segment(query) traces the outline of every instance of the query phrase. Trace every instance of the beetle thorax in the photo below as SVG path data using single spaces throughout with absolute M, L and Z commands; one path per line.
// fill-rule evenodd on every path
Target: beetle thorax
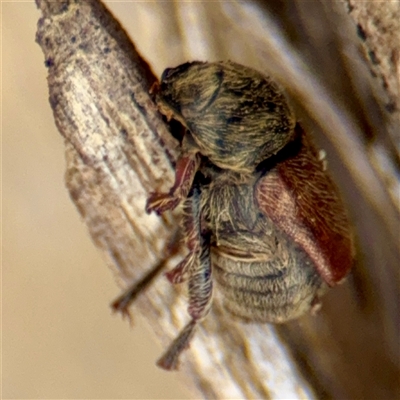
M 180 121 L 190 132 L 202 155 L 206 156 L 218 167 L 244 173 L 252 172 L 258 164 L 283 148 L 294 136 L 295 118 L 280 88 L 275 82 L 253 70 L 231 62 L 222 62 L 213 64 L 195 63 L 186 64 L 176 69 L 166 71 L 163 75 L 157 101 L 159 108 L 163 113 Z

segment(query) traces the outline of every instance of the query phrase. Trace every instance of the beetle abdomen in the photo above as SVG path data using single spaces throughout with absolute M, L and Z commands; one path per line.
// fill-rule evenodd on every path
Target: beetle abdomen
M 298 245 L 294 243 L 266 217 L 258 212 L 258 208 L 253 196 L 253 182 L 237 184 L 231 183 L 226 179 L 225 184 L 216 184 L 204 192 L 204 209 L 209 224 L 213 227 L 212 254 L 212 265 L 213 275 L 223 296 L 225 308 L 236 316 L 249 320 L 278 323 L 298 317 L 311 308 L 314 301 L 326 287 L 308 255 Z
M 213 275 L 223 298 L 225 308 L 233 314 L 244 319 L 262 322 L 271 322 L 275 323 L 284 322 L 299 316 L 311 308 L 315 301 L 322 293 L 326 287 L 313 265 L 305 254 L 299 249 L 293 249 L 293 253 L 277 254 L 271 261 L 247 261 L 233 258 L 214 249 L 212 256 Z

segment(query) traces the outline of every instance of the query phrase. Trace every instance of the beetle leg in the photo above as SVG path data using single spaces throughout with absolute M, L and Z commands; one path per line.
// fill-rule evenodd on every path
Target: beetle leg
M 165 275 L 169 281 L 173 284 L 177 284 L 181 283 L 185 281 L 189 278 L 189 271 L 191 267 L 192 266 L 196 256 L 195 253 L 191 252 L 177 265 L 170 271 L 166 271 Z
M 175 370 L 178 368 L 179 356 L 189 345 L 190 341 L 194 334 L 194 329 L 196 325 L 196 320 L 191 320 L 180 333 L 179 335 L 172 343 L 165 354 L 157 361 L 157 366 L 167 370 Z
M 166 276 L 169 281 L 174 284 L 182 283 L 188 279 L 190 275 L 190 271 L 199 256 L 201 243 L 200 240 L 200 191 L 195 182 L 195 184 L 189 198 L 185 201 L 183 208 L 183 212 L 181 225 L 186 245 L 190 253 L 175 267 L 172 270 L 165 273 Z
M 210 252 L 209 235 L 201 240 L 201 251 L 200 256 L 190 272 L 189 287 L 189 303 L 188 312 L 194 320 L 199 320 L 204 318 L 207 314 L 211 306 L 212 290 L 211 261 Z
M 159 263 L 146 274 L 140 281 L 136 282 L 125 291 L 116 299 L 112 302 L 111 307 L 114 312 L 120 312 L 123 317 L 127 317 L 132 326 L 133 321 L 129 309 L 130 304 L 134 302 L 139 294 L 145 290 L 153 281 L 164 267 L 166 263 L 165 260 Z
M 129 310 L 129 306 L 136 300 L 137 296 L 149 287 L 150 285 L 166 266 L 168 258 L 177 254 L 180 248 L 177 239 L 177 235 L 176 233 L 172 236 L 171 240 L 166 243 L 164 249 L 165 258 L 148 271 L 139 281 L 133 283 L 116 299 L 112 302 L 111 307 L 114 312 L 120 312 L 123 317 L 127 317 L 132 325 L 132 319 Z
M 206 316 L 211 306 L 212 290 L 211 270 L 210 251 L 209 243 L 205 241 L 200 258 L 196 261 L 196 265 L 193 271 L 191 271 L 191 276 L 189 282 L 189 306 L 188 310 L 193 319 L 187 324 L 160 359 L 158 360 L 157 365 L 162 368 L 168 370 L 177 370 L 179 363 L 179 357 L 182 352 L 189 347 L 190 342 L 194 334 L 194 330 L 200 320 Z
M 187 197 L 192 185 L 194 177 L 200 165 L 200 157 L 195 153 L 189 153 L 189 154 L 179 159 L 178 160 L 176 165 L 175 182 L 173 186 L 168 193 L 152 193 L 148 199 L 146 205 L 146 212 L 149 213 L 154 211 L 159 215 L 168 210 L 172 210 L 177 207 L 180 202 Z
M 189 345 L 190 341 L 193 336 L 195 328 L 198 322 L 206 316 L 210 308 L 212 295 L 211 263 L 210 252 L 210 235 L 202 233 L 201 229 L 200 190 L 198 186 L 194 184 L 191 197 L 189 197 L 185 203 L 183 224 L 186 236 L 186 240 L 190 253 L 175 269 L 171 271 L 172 275 L 176 272 L 179 276 L 180 270 L 186 269 L 189 276 L 189 304 L 188 311 L 192 319 L 180 333 L 157 363 L 160 367 L 168 370 L 177 369 L 180 355 Z
M 197 256 L 190 271 L 189 286 L 189 303 L 188 312 L 194 320 L 202 319 L 207 313 L 210 307 L 212 290 L 211 267 L 210 244 L 210 232 L 204 232 L 201 225 L 201 195 L 200 188 L 196 183 L 193 185 L 192 196 L 187 200 L 191 200 L 191 213 L 189 214 L 185 203 L 184 214 L 184 229 L 187 234 L 187 245 L 190 250 L 198 255 Z M 192 214 L 192 220 L 188 217 Z

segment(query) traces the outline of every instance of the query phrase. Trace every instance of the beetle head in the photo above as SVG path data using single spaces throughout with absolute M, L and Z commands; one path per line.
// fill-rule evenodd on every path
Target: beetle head
M 157 103 L 161 112 L 180 121 L 192 135 L 199 152 L 220 168 L 229 169 L 242 173 L 252 172 L 260 162 L 270 157 L 284 147 L 294 136 L 295 119 L 279 86 L 267 77 L 249 68 L 230 62 L 204 63 L 200 62 L 184 63 L 176 68 L 166 69 L 162 75 L 160 87 L 156 97 Z

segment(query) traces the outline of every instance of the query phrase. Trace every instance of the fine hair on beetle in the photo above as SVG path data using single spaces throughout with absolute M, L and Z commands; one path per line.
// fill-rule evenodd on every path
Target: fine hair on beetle
M 341 201 L 337 190 L 307 133 L 303 130 L 279 85 L 272 79 L 252 69 L 230 61 L 209 63 L 195 61 L 165 70 L 158 85 L 152 90 L 158 108 L 168 121 L 177 120 L 185 128 L 175 169 L 175 182 L 168 193 L 151 193 L 146 204 L 146 211 L 161 214 L 182 205 L 181 228 L 188 252 L 185 258 L 173 269 L 165 274 L 172 284 L 187 283 L 189 296 L 188 305 L 189 321 L 158 362 L 159 367 L 176 370 L 181 352 L 187 348 L 198 323 L 205 318 L 211 307 L 213 290 L 217 290 L 221 295 L 226 312 L 243 320 L 264 323 L 284 323 L 318 307 L 322 296 L 328 289 L 343 280 L 353 264 L 353 240 L 346 211 Z M 145 284 L 141 283 L 114 303 L 114 308 L 124 312 L 129 302 Z

